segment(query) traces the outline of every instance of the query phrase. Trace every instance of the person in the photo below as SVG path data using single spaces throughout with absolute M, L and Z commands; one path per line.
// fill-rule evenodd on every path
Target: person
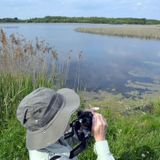
M 17 109 L 17 117 L 23 126 L 27 129 L 26 136 L 26 146 L 28 150 L 29 154 L 29 160 L 69 160 L 70 151 L 72 150 L 72 145 L 76 138 L 74 137 L 69 139 L 68 141 L 64 139 L 64 134 L 67 130 L 67 126 L 69 122 L 71 115 L 79 108 L 80 104 L 80 99 L 78 95 L 74 90 L 66 88 L 61 89 L 56 92 L 52 89 L 42 87 L 35 90 L 25 97 L 20 103 Z M 90 110 L 93 114 L 92 131 L 95 141 L 94 150 L 97 155 L 97 160 L 115 160 L 109 149 L 108 141 L 105 138 L 105 133 L 107 126 L 106 122 L 102 115 L 96 112 L 93 108 L 92 110 Z M 77 160 L 77 157 L 74 157 L 73 160 Z

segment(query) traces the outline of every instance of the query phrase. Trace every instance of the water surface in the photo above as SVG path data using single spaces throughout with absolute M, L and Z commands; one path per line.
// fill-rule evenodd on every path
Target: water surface
M 72 63 L 70 64 L 68 76 L 67 74 L 66 79 L 66 87 L 78 87 L 82 89 L 93 90 L 107 90 L 127 94 L 128 92 L 135 91 L 141 93 L 145 91 L 150 92 L 156 91 L 160 90 L 160 41 L 156 40 L 149 40 L 134 38 L 126 38 L 109 36 L 95 35 L 85 33 L 75 32 L 74 29 L 78 27 L 106 27 L 110 26 L 115 27 L 119 27 L 119 25 L 90 24 L 89 24 L 0 24 L 0 28 L 3 28 L 7 34 L 17 33 L 24 36 L 26 39 L 35 40 L 36 37 L 47 42 L 56 49 L 59 54 L 60 54 L 61 60 L 65 59 L 70 52 L 72 59 Z M 79 62 L 78 55 L 80 52 L 83 56 Z

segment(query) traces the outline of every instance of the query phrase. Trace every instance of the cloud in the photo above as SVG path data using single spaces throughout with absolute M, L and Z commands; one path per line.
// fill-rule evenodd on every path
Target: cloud
M 141 2 L 137 2 L 137 6 L 141 6 L 143 4 Z
M 18 17 L 23 18 L 38 17 L 42 17 L 48 15 L 55 16 L 53 15 L 68 16 L 93 16 L 114 17 L 140 17 L 151 18 L 160 19 L 159 9 L 160 7 L 160 1 L 158 0 L 125 0 L 118 0 L 120 1 L 114 0 L 84 0 L 86 1 L 78 0 L 45 0 L 1 0 L 0 11 L 0 17 Z

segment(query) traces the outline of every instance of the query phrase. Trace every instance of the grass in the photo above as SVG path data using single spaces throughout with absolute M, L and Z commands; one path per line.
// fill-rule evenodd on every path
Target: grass
M 8 37 L 3 30 L 0 30 L 0 137 L 1 135 L 0 142 L 0 160 L 6 160 L 10 159 L 15 160 L 24 160 L 28 159 L 27 152 L 25 145 L 25 131 L 17 120 L 16 115 L 16 110 L 19 103 L 23 98 L 25 96 L 35 89 L 42 86 L 51 88 L 55 87 L 54 85 L 56 69 L 55 63 L 56 64 L 58 59 L 58 55 L 53 48 L 49 47 L 44 41 L 39 41 L 37 38 L 35 42 L 27 41 L 21 36 L 17 36 L 13 34 Z M 50 60 L 48 64 L 48 59 Z
M 106 104 L 102 100 L 95 102 L 89 104 L 96 106 L 97 106 L 101 104 L 101 108 L 102 108 L 100 112 L 104 115 L 108 122 L 109 127 L 106 134 L 106 139 L 108 139 L 110 146 L 112 152 L 115 158 L 119 160 L 149 160 L 153 159 L 154 160 L 158 160 L 160 159 L 160 155 L 159 151 L 160 147 L 160 140 L 159 142 L 160 135 L 159 130 L 160 132 L 160 99 L 156 98 L 158 99 L 146 103 L 151 106 L 152 110 L 146 112 L 142 111 L 139 107 L 139 112 L 134 112 L 134 108 L 132 111 L 131 109 L 122 112 L 116 112 L 110 108 L 103 108 L 109 104 L 104 105 Z M 91 152 L 93 151 L 92 147 L 89 147 L 88 151 L 82 155 L 80 157 L 81 160 L 84 159 L 88 159 L 88 157 L 93 157 L 89 159 L 96 159 L 94 154 Z M 112 104 L 116 103 L 110 100 L 110 104 Z M 141 104 L 143 102 L 139 102 L 137 99 L 137 104 Z M 130 102 L 126 104 L 132 106 Z M 133 106 L 136 105 L 134 101 Z M 130 111 L 130 114 L 123 114 L 125 113 L 129 113 Z M 145 103 L 144 101 L 143 104 Z M 118 105 L 117 108 L 119 107 Z
M 101 106 L 101 112 L 105 117 L 108 121 L 109 127 L 107 131 L 106 138 L 108 139 L 112 153 L 116 159 L 131 160 L 136 160 L 143 159 L 152 160 L 150 159 L 156 160 L 160 159 L 160 140 L 160 99 L 156 98 L 158 99 L 153 101 L 147 102 L 152 106 L 152 110 L 149 112 L 139 112 L 139 114 L 132 112 L 132 114 L 126 115 L 121 112 L 116 112 L 110 108 L 105 108 L 106 105 L 108 107 L 107 100 L 101 100 L 97 101 L 97 103 L 95 99 L 91 105 L 96 106 L 98 105 Z M 53 88 L 52 82 L 45 79 L 39 79 L 35 84 L 31 77 L 16 77 L 9 75 L 1 74 L 0 83 L 0 91 L 1 95 L 0 104 L 0 137 L 1 135 L 0 144 L 0 159 L 5 160 L 13 159 L 14 160 L 28 160 L 27 150 L 25 148 L 25 131 L 18 122 L 16 118 L 16 109 L 18 105 L 22 98 L 36 88 L 42 86 Z M 86 151 L 79 156 L 79 160 L 88 159 L 92 160 L 97 158 L 93 152 L 93 143 L 91 143 Z M 82 101 L 85 99 L 82 97 L 81 107 L 85 107 L 88 106 L 88 103 Z M 146 158 L 142 158 L 145 154 Z M 134 103 L 127 103 L 131 105 Z M 138 104 L 138 99 L 136 103 Z
M 113 27 L 101 28 L 76 28 L 75 31 L 80 32 L 95 34 L 106 35 L 112 36 L 129 37 L 134 37 L 146 39 L 155 39 L 159 40 L 160 38 L 160 28 L 159 24 L 158 26 L 153 25 L 145 26 L 128 25 L 128 26 Z
M 52 82 L 42 78 L 43 77 L 39 78 L 36 82 L 33 81 L 31 77 L 24 76 L 17 76 L 15 77 L 9 74 L 1 74 L 0 79 L 0 138 L 0 159 L 3 160 L 7 160 L 11 159 L 14 160 L 24 160 L 28 159 L 27 156 L 27 151 L 25 148 L 25 131 L 17 120 L 16 117 L 16 110 L 19 103 L 24 96 L 28 94 L 33 90 L 38 87 L 43 86 L 53 88 L 53 84 Z
M 121 95 L 113 95 L 109 93 L 97 93 L 95 95 L 90 92 L 88 93 L 80 92 L 81 98 L 81 108 L 88 108 L 88 106 L 98 106 L 102 109 L 100 111 L 108 121 L 109 127 L 107 130 L 106 137 L 109 142 L 111 151 L 117 160 L 160 160 L 160 126 L 160 101 L 159 97 L 154 98 L 140 99 L 132 100 L 134 99 L 126 99 Z M 0 73 L 0 144 L 0 160 L 28 160 L 28 154 L 25 145 L 25 129 L 21 126 L 16 117 L 16 109 L 21 100 L 28 94 L 35 89 L 42 86 L 44 87 L 55 88 L 53 76 L 51 78 L 46 75 L 43 69 L 47 64 L 43 63 L 41 72 L 37 72 L 36 68 L 40 61 L 32 61 L 38 52 L 39 48 L 34 48 L 34 44 L 30 49 L 24 50 L 25 47 L 25 43 L 20 42 L 16 44 L 6 37 L 5 33 L 2 30 L 0 36 L 0 66 L 1 64 Z M 82 160 L 86 159 L 89 160 L 93 160 L 97 158 L 93 151 L 93 146 L 94 142 L 92 141 L 89 145 L 87 150 L 80 155 L 78 159 Z M 23 67 L 24 61 L 31 63 L 26 63 L 27 67 Z M 56 60 L 57 55 L 54 55 L 54 60 Z M 38 59 L 43 55 L 37 55 Z M 19 57 L 16 57 L 17 53 Z M 53 72 L 53 75 L 57 74 Z M 20 48 L 20 50 L 16 48 Z

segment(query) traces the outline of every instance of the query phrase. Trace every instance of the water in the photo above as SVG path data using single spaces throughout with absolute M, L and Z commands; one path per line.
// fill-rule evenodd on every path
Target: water
M 44 40 L 54 47 L 60 55 L 61 60 L 66 59 L 68 53 L 71 53 L 72 61 L 68 75 L 66 78 L 67 81 L 66 86 L 69 87 L 78 87 L 82 89 L 93 90 L 107 90 L 115 92 L 120 92 L 124 94 L 134 91 L 141 93 L 145 91 L 150 92 L 156 91 L 160 90 L 160 41 L 156 40 L 147 40 L 135 38 L 125 38 L 109 36 L 96 35 L 84 33 L 75 32 L 74 29 L 78 27 L 106 27 L 111 25 L 93 24 L 0 24 L 0 28 L 3 28 L 7 34 L 16 33 L 23 35 L 27 39 L 33 40 L 37 37 L 42 40 Z M 81 51 L 83 55 L 82 61 L 78 62 L 78 55 Z M 112 25 L 113 27 L 118 27 L 118 25 Z

